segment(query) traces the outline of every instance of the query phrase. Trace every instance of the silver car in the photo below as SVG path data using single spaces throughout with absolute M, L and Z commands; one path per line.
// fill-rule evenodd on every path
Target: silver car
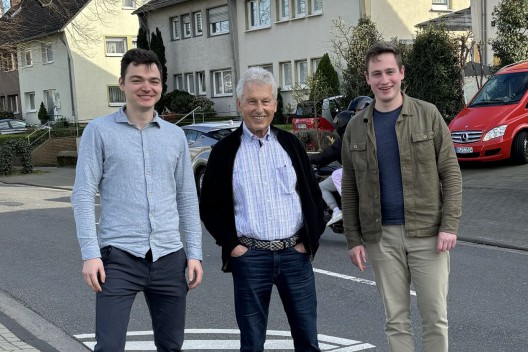
M 232 120 L 228 121 L 210 122 L 199 123 L 183 126 L 182 127 L 186 135 L 188 141 L 191 157 L 194 175 L 198 194 L 200 194 L 201 186 L 211 148 L 220 140 L 235 130 L 241 125 L 241 121 L 237 120 Z

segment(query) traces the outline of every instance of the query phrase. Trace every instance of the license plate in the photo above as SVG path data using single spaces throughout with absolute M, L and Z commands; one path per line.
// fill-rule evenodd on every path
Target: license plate
M 455 150 L 457 154 L 464 154 L 473 153 L 473 148 L 471 147 L 456 147 Z
M 295 125 L 297 126 L 297 129 L 306 129 L 307 127 L 305 123 L 303 123 Z

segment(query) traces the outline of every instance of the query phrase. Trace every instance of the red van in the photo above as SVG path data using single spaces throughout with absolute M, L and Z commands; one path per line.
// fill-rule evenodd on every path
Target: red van
M 459 112 L 449 125 L 457 156 L 459 161 L 493 161 L 509 159 L 518 164 L 528 164 L 528 61 L 503 67 L 492 77 L 484 85 L 466 107 Z

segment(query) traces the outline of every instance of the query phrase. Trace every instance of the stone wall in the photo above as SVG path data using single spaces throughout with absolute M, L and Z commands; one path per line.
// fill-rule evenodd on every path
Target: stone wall
M 34 166 L 57 166 L 57 156 L 59 152 L 68 151 L 76 152 L 77 150 L 76 137 L 63 137 L 59 138 L 55 138 L 49 139 L 35 149 L 32 153 L 32 161 Z

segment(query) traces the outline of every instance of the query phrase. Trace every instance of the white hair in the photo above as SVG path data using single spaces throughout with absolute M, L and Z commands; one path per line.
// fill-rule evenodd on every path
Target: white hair
M 261 67 L 251 67 L 245 72 L 239 81 L 236 88 L 236 93 L 238 98 L 241 99 L 245 85 L 250 82 L 253 82 L 258 84 L 271 85 L 274 98 L 277 99 L 277 85 L 274 78 L 272 73 L 266 70 Z

